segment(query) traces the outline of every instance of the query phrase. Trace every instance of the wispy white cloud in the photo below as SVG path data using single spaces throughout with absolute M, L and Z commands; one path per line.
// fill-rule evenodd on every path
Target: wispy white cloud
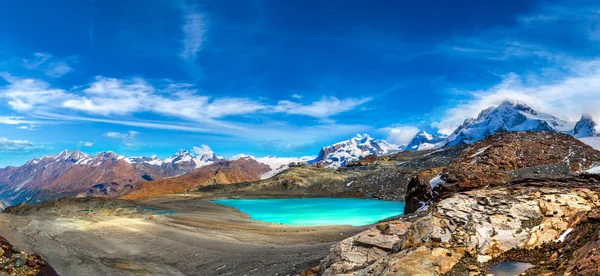
M 415 136 L 419 131 L 419 128 L 412 126 L 399 126 L 395 127 L 391 127 L 382 129 L 380 130 L 388 134 L 386 141 L 399 145 L 404 145 L 402 146 L 408 145 Z
M 202 145 L 198 147 L 199 146 L 194 146 L 193 149 L 194 153 L 196 153 L 198 155 L 202 155 L 207 153 L 211 153 L 212 151 L 210 147 L 208 145 L 202 144 Z
M 192 61 L 196 59 L 198 53 L 202 48 L 205 38 L 205 34 L 207 30 L 206 15 L 197 11 L 195 7 L 183 6 L 184 17 L 183 19 L 184 23 L 182 27 L 183 38 L 182 43 L 183 48 L 180 54 L 183 59 Z
M 0 90 L 0 98 L 6 99 L 8 104 L 16 111 L 28 111 L 37 106 L 47 106 L 51 107 L 56 104 L 57 101 L 65 99 L 68 95 L 66 92 L 60 89 L 52 89 L 49 84 L 41 80 L 28 78 L 24 79 L 14 77 L 7 73 L 0 73 L 0 77 L 4 78 L 9 84 Z
M 95 144 L 95 140 L 94 142 L 88 141 L 80 141 L 79 144 L 84 146 L 87 147 L 91 147 Z
M 10 83 L 0 91 L 0 98 L 6 99 L 8 104 L 16 111 L 25 112 L 33 110 L 38 111 L 54 111 L 63 109 L 79 111 L 87 114 L 107 116 L 114 115 L 128 115 L 144 112 L 151 112 L 166 116 L 224 126 L 227 124 L 214 119 L 232 116 L 259 113 L 269 114 L 278 113 L 308 116 L 321 119 L 326 119 L 332 116 L 352 110 L 372 100 L 372 98 L 356 98 L 339 99 L 335 97 L 324 97 L 317 101 L 304 103 L 286 100 L 273 105 L 250 99 L 229 97 L 221 98 L 213 98 L 208 96 L 198 95 L 198 91 L 186 84 L 175 84 L 171 83 L 165 86 L 156 86 L 140 78 L 136 78 L 125 80 L 112 78 L 98 77 L 79 93 L 53 88 L 46 82 L 36 79 L 20 79 L 3 72 L 0 76 Z
M 341 100 L 335 97 L 323 97 L 321 100 L 305 104 L 285 100 L 279 101 L 272 111 L 295 115 L 304 115 L 319 118 L 325 118 L 352 110 L 359 106 L 364 104 L 372 100 L 372 98 L 361 98 L 357 99 L 351 98 Z
M 126 146 L 131 147 L 135 146 L 138 144 L 136 138 L 140 133 L 136 131 L 131 130 L 125 133 L 115 132 L 107 132 L 103 134 L 105 136 L 109 138 L 118 139 L 122 141 Z
M 48 53 L 35 53 L 33 58 L 27 59 L 22 59 L 22 66 L 27 69 L 34 70 L 39 70 L 44 72 L 46 76 L 53 78 L 59 78 L 73 71 L 73 69 L 69 63 L 70 62 L 74 62 L 76 58 L 72 57 L 61 59 L 54 56 Z
M 0 116 L 0 124 L 11 125 L 31 124 L 38 124 L 42 123 L 41 121 L 31 120 L 25 119 L 25 117 L 19 116 Z
M 57 62 L 51 62 L 49 65 L 48 69 L 46 69 L 46 75 L 50 77 L 57 78 L 62 77 L 62 76 L 67 74 L 72 71 L 74 70 L 72 68 L 68 63 L 61 61 Z
M 40 148 L 42 147 L 36 146 L 31 142 L 27 140 L 10 140 L 7 138 L 4 137 L 0 138 L 0 152 L 29 152 Z
M 39 128 L 38 127 L 37 125 L 20 125 L 22 126 L 18 126 L 17 129 L 33 131 L 35 131 Z

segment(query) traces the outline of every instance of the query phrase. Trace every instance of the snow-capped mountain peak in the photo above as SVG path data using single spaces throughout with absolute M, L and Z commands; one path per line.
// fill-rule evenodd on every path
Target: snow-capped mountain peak
M 539 112 L 522 102 L 518 101 L 504 101 L 498 106 L 485 109 L 474 119 L 468 119 L 451 134 L 447 140 L 447 145 L 453 146 L 461 143 L 465 143 L 469 144 L 500 131 L 523 131 L 527 130 L 542 131 L 565 131 L 570 129 L 571 125 L 564 121 L 547 113 Z
M 310 162 L 315 163 L 322 163 L 329 167 L 336 167 L 343 166 L 347 163 L 357 161 L 369 155 L 375 155 L 379 156 L 401 151 L 401 147 L 397 145 L 391 144 L 384 140 L 378 140 L 373 138 L 367 134 L 357 134 L 356 136 L 348 140 L 339 142 L 322 148 L 317 158 Z
M 421 130 L 415 136 L 407 146 L 406 146 L 405 150 L 416 151 L 432 149 L 442 147 L 445 143 L 444 137 L 440 136 L 435 136 L 425 131 Z
M 597 134 L 597 125 L 590 115 L 586 114 L 584 114 L 581 118 L 576 124 L 573 130 L 573 136 L 577 138 L 589 137 L 598 135 Z
M 198 154 L 195 158 L 195 160 L 202 162 L 213 162 L 217 160 L 218 158 L 214 152 L 213 152 L 209 146 L 205 145 L 201 145 L 200 147 L 193 147 L 194 153 Z

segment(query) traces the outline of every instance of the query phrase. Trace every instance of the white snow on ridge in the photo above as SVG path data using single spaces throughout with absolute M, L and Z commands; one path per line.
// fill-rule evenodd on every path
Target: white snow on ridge
M 281 157 L 269 156 L 258 158 L 249 155 L 243 154 L 239 154 L 232 157 L 232 160 L 237 160 L 243 158 L 250 158 L 255 160 L 260 163 L 268 165 L 271 169 L 271 171 L 265 173 L 260 176 L 261 179 L 267 179 L 276 175 L 283 171 L 288 169 L 290 163 L 306 163 L 314 159 L 314 156 L 306 156 L 298 158 L 296 157 Z
M 469 158 L 473 158 L 478 156 L 484 153 L 489 147 L 490 146 L 486 146 L 486 147 L 481 148 L 477 150 L 477 152 L 470 156 L 469 157 Z
M 404 148 L 401 146 L 389 143 L 384 140 L 378 140 L 373 138 L 366 134 L 357 134 L 356 136 L 348 140 L 337 143 L 331 146 L 323 147 L 317 158 L 313 162 L 321 162 L 328 167 L 339 167 L 351 162 L 357 161 L 369 155 L 381 156 L 399 152 Z

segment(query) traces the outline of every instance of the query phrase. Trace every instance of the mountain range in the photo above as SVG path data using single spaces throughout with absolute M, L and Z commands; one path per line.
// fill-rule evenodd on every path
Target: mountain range
M 225 184 L 263 179 L 269 178 L 285 170 L 293 163 L 317 164 L 333 168 L 343 166 L 371 155 L 382 156 L 404 151 L 415 151 L 430 150 L 462 144 L 470 144 L 496 133 L 506 131 L 511 132 L 528 130 L 557 132 L 569 134 L 594 147 L 600 147 L 600 138 L 597 133 L 596 124 L 589 115 L 583 115 L 578 122 L 567 122 L 549 114 L 537 111 L 521 102 L 505 101 L 499 105 L 485 109 L 475 118 L 467 119 L 449 136 L 434 135 L 420 130 L 407 145 L 398 145 L 374 138 L 366 134 L 357 134 L 354 138 L 321 148 L 317 157 L 281 158 L 270 156 L 258 158 L 243 154 L 235 156 L 230 160 L 217 156 L 207 145 L 194 149 L 194 153 L 187 150 L 183 150 L 164 160 L 157 157 L 128 157 L 111 152 L 102 152 L 92 156 L 77 150 L 73 151 L 65 150 L 58 154 L 33 159 L 19 167 L 7 167 L 0 170 L 0 205 L 12 205 L 24 202 L 39 202 L 63 196 L 97 196 L 112 197 L 129 195 L 133 198 L 148 194 L 152 195 L 169 192 L 182 192 L 195 187 L 199 183 L 209 184 L 216 183 Z M 161 179 L 174 179 L 162 182 Z
M 416 151 L 437 149 L 447 146 L 454 146 L 460 144 L 471 144 L 498 132 L 514 132 L 530 130 L 535 131 L 549 131 L 569 134 L 589 144 L 598 139 L 596 124 L 590 116 L 585 114 L 576 122 L 568 122 L 549 114 L 537 111 L 522 102 L 516 101 L 504 101 L 500 105 L 491 107 L 481 111 L 477 117 L 467 119 L 453 132 L 448 136 L 431 134 L 421 129 L 406 146 L 398 145 L 375 139 L 366 134 L 360 134 L 353 138 L 322 148 L 314 163 L 321 163 L 329 167 L 338 167 L 350 162 L 356 161 L 370 155 L 380 156 L 402 151 Z

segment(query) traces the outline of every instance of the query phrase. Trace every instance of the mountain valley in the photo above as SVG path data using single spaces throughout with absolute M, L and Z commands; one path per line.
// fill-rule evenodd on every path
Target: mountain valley
M 406 146 L 392 144 L 363 134 L 321 149 L 317 157 L 284 158 L 238 155 L 230 159 L 219 157 L 206 146 L 201 153 L 182 150 L 169 158 L 145 157 L 129 158 L 109 151 L 90 156 L 77 150 L 31 160 L 22 166 L 0 169 L 0 189 L 4 211 L 0 215 L 0 234 L 29 252 L 37 252 L 61 275 L 128 275 L 135 274 L 174 275 L 377 275 L 475 275 L 489 271 L 491 266 L 505 262 L 516 261 L 534 264 L 528 273 L 535 275 L 556 271 L 573 275 L 594 271 L 598 256 L 581 254 L 590 247 L 597 248 L 597 209 L 600 205 L 600 156 L 595 123 L 587 116 L 572 124 L 515 102 L 507 102 L 485 110 L 475 119 L 469 119 L 449 136 L 436 136 L 420 130 Z M 217 199 L 307 198 L 361 198 L 406 202 L 404 213 L 367 226 L 293 226 L 257 221 L 239 210 L 213 203 Z

